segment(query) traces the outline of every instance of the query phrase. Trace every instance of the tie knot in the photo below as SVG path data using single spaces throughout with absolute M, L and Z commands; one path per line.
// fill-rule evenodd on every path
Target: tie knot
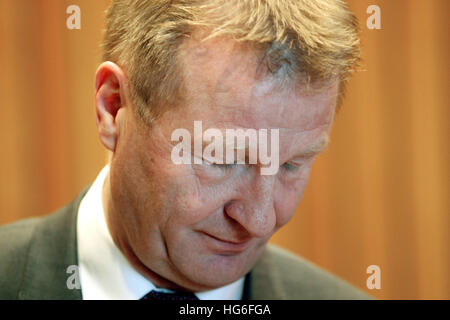
M 166 301 L 190 301 L 199 300 L 197 296 L 194 293 L 190 292 L 184 292 L 180 291 L 172 292 L 162 292 L 154 290 L 152 290 L 139 300 L 145 300 Z

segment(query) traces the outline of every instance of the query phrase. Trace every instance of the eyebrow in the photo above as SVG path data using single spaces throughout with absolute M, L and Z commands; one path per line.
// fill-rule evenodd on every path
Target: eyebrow
M 300 153 L 296 154 L 295 158 L 296 157 L 302 157 L 306 156 L 320 153 L 324 151 L 327 147 L 329 143 L 329 138 L 328 134 L 322 134 L 316 142 Z
M 330 141 L 328 133 L 323 133 L 315 142 L 304 150 L 299 153 L 296 153 L 293 158 L 301 158 L 321 153 L 328 147 Z M 233 145 L 233 150 L 235 151 L 242 150 L 242 148 L 238 148 L 234 143 L 234 138 L 232 143 L 227 143 L 225 140 L 223 152 L 225 156 L 225 151 L 228 144 Z M 249 147 L 247 143 L 247 139 L 246 138 L 245 149 L 244 147 L 246 160 L 247 163 L 249 152 Z M 202 151 L 204 150 L 205 146 L 209 144 L 202 139 Z M 225 138 L 225 134 L 223 131 L 223 135 Z M 193 145 L 191 150 L 194 150 Z M 258 158 L 258 150 L 257 153 Z

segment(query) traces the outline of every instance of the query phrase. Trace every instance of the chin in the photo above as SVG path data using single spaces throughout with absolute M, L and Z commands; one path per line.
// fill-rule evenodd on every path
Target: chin
M 197 254 L 192 264 L 182 264 L 183 267 L 179 268 L 180 271 L 189 282 L 198 285 L 197 289 L 202 288 L 196 291 L 203 291 L 210 290 L 224 286 L 236 281 L 247 274 L 253 267 L 259 257 L 259 254 L 255 254 L 254 249 L 247 252 L 243 252 L 239 254 L 219 254 L 211 253 L 201 255 Z

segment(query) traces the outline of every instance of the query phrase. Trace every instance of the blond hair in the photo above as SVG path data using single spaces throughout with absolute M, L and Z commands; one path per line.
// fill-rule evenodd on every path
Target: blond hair
M 164 106 L 172 103 L 174 98 L 178 97 L 183 83 L 177 60 L 177 51 L 180 47 L 181 42 L 197 28 L 209 30 L 208 38 L 224 35 L 230 36 L 237 41 L 250 42 L 260 54 L 268 72 L 286 79 L 301 78 L 306 84 L 323 82 L 336 77 L 340 80 L 341 91 L 345 82 L 358 64 L 360 57 L 357 19 L 347 8 L 346 4 L 340 0 L 168 0 L 113 0 L 106 14 L 106 28 L 102 45 L 102 60 L 115 62 L 125 69 L 130 79 L 132 97 L 138 115 L 148 124 L 165 110 Z

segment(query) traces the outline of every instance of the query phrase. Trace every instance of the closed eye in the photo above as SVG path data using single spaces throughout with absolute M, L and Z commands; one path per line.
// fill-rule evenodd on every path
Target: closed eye
M 285 162 L 282 166 L 283 169 L 289 172 L 296 172 L 299 168 L 299 167 L 292 164 Z
M 213 163 L 212 166 L 225 170 L 233 169 L 233 168 L 237 166 L 237 164 L 236 163 L 226 164 L 221 164 Z

